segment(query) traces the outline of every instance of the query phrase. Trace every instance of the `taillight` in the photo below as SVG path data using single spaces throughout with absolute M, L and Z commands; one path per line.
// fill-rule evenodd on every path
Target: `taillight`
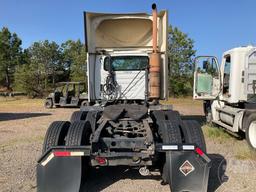
M 54 156 L 58 157 L 65 156 L 70 156 L 70 152 L 68 151 L 55 151 L 53 152 Z
M 95 157 L 95 159 L 99 164 L 103 165 L 107 163 L 107 159 L 104 157 Z
M 201 155 L 200 156 L 204 155 L 204 153 L 201 149 L 197 147 L 195 150 L 197 154 Z

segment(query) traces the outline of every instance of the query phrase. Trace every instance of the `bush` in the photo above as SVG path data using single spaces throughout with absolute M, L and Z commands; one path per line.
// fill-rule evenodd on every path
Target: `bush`
M 171 96 L 176 97 L 181 96 L 185 96 L 192 95 L 193 91 L 193 78 L 188 76 L 178 76 L 174 77 L 170 77 L 169 84 L 170 97 Z

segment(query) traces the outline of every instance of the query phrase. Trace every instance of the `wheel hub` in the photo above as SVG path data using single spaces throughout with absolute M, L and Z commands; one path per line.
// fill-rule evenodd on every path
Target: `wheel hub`
M 251 145 L 255 148 L 256 148 L 256 121 L 254 121 L 250 124 L 249 129 L 249 134 L 248 134 Z

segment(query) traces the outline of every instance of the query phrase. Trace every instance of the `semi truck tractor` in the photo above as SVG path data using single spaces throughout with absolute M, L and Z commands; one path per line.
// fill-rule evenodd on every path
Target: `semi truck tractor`
M 195 59 L 194 84 L 194 92 L 193 97 L 197 100 L 204 100 L 204 109 L 207 121 L 218 125 L 222 127 L 230 133 L 234 134 L 237 136 L 245 136 L 246 139 L 250 147 L 255 150 L 256 148 L 256 47 L 250 46 L 245 46 L 243 47 L 239 47 L 226 51 L 223 55 L 221 65 L 219 66 L 217 58 L 212 56 L 200 56 Z
M 167 56 L 168 24 L 168 16 L 167 11 L 157 12 L 157 6 L 152 4 L 152 15 L 144 13 L 122 14 L 84 12 L 84 16 L 86 45 L 87 49 L 88 106 L 83 106 L 72 114 L 70 121 L 56 121 L 51 124 L 46 133 L 43 146 L 43 151 L 37 165 L 37 190 L 46 192 L 61 191 L 61 192 L 80 191 L 82 183 L 86 180 L 91 169 L 107 166 L 127 166 L 137 170 L 143 176 L 151 175 L 151 171 L 159 171 L 162 179 L 162 184 L 169 184 L 172 192 L 188 191 L 203 192 L 207 191 L 209 172 L 212 160 L 207 156 L 205 142 L 200 125 L 195 120 L 182 120 L 178 111 L 174 111 L 171 106 L 161 105 L 159 101 L 168 99 L 168 61 Z

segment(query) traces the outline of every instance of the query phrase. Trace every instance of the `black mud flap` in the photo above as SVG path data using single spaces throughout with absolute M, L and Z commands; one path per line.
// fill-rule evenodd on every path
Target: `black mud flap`
M 37 191 L 40 192 L 58 192 L 56 191 L 63 192 L 79 192 L 81 183 L 82 171 L 82 159 L 84 155 L 84 152 L 77 152 L 79 151 L 72 152 L 64 150 L 58 151 L 50 150 L 40 158 L 37 165 Z
M 166 151 L 166 159 L 167 167 L 169 167 L 169 181 L 170 187 L 172 192 L 207 192 L 209 173 L 211 165 L 210 160 L 199 148 L 199 154 L 195 151 Z

